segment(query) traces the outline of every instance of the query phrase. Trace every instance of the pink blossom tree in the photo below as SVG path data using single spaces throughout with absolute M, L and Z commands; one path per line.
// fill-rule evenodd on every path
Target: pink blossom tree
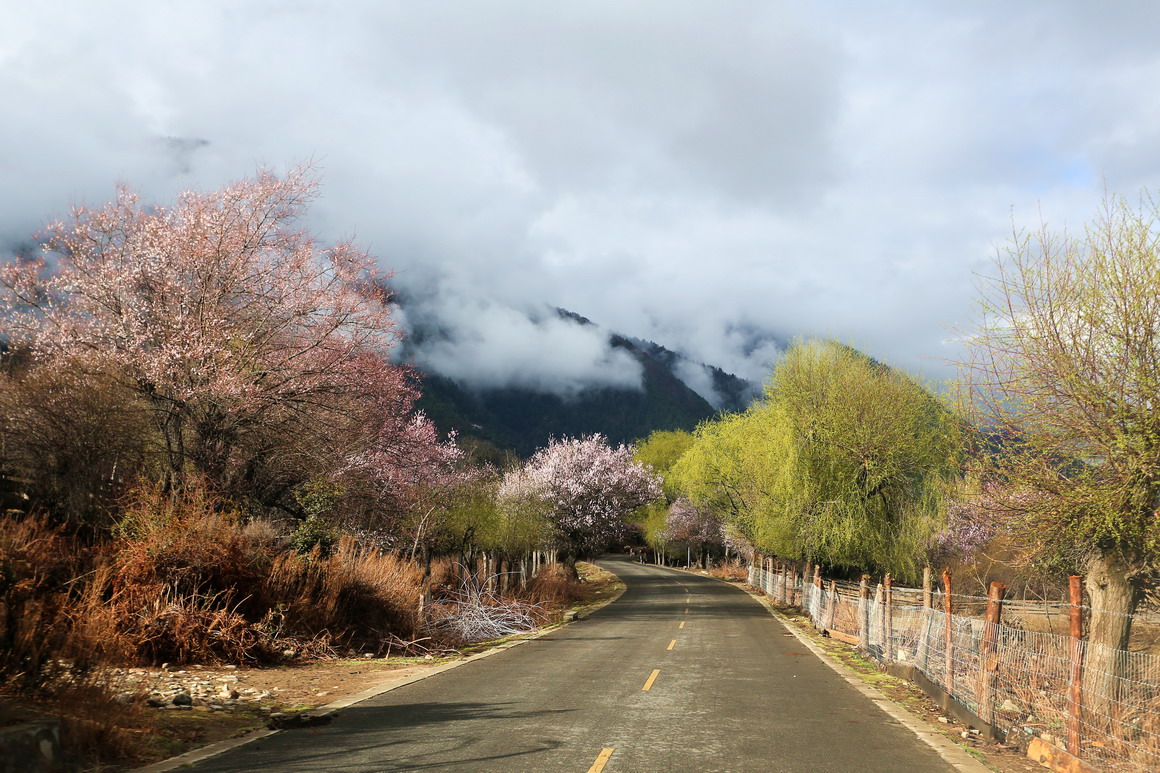
M 42 238 L 43 257 L 0 265 L 0 314 L 15 346 L 31 353 L 37 368 L 114 370 L 145 408 L 156 430 L 158 465 L 168 486 L 179 488 L 191 473 L 220 486 L 248 491 L 264 488 L 275 499 L 309 473 L 335 474 L 354 465 L 378 465 L 380 479 L 403 473 L 383 466 L 406 467 L 425 454 L 435 454 L 433 431 L 410 413 L 416 393 L 404 370 L 386 359 L 397 338 L 385 279 L 369 255 L 349 241 L 322 248 L 297 223 L 318 191 L 309 169 L 302 166 L 281 177 L 266 171 L 217 191 L 182 193 L 175 206 L 148 206 L 125 187 L 112 203 L 93 209 L 75 207 L 69 219 L 49 225 Z
M 501 507 L 538 509 L 548 515 L 553 522 L 566 564 L 573 565 L 577 557 L 603 549 L 609 542 L 622 536 L 626 526 L 624 519 L 636 509 L 662 496 L 660 479 L 633 460 L 633 448 L 623 445 L 611 447 L 602 435 L 595 434 L 578 439 L 551 440 L 547 447 L 539 450 L 524 465 L 507 472 L 497 493 Z
M 699 562 L 703 565 L 707 548 L 711 545 L 721 545 L 724 538 L 722 521 L 711 509 L 698 507 L 686 498 L 680 497 L 670 506 L 666 518 L 666 526 L 662 537 L 665 542 L 681 544 L 696 551 Z

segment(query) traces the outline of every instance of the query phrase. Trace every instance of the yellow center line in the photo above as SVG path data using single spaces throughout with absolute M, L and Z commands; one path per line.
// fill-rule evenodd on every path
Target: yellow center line
M 676 640 L 672 640 L 668 646 L 666 651 L 670 651 L 673 650 L 676 643 Z
M 660 669 L 654 669 L 644 685 L 641 691 L 649 691 L 656 679 L 660 672 Z
M 685 621 L 682 620 L 679 625 L 679 629 L 683 629 L 685 626 Z
M 684 613 L 684 614 L 688 614 L 688 608 L 685 608 Z
M 602 750 L 588 771 L 588 773 L 601 773 L 604 769 L 609 759 L 614 752 L 614 748 L 603 748 Z

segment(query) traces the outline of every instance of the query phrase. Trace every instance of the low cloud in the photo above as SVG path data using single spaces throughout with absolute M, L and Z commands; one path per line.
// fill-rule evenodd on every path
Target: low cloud
M 474 389 L 521 387 L 568 397 L 594 387 L 642 388 L 642 367 L 629 353 L 610 345 L 608 332 L 595 325 L 585 325 L 545 308 L 538 313 L 529 313 L 475 297 L 455 298 L 436 296 L 437 304 L 418 308 L 412 305 L 403 310 L 404 324 L 411 329 L 412 341 L 407 347 L 407 354 L 420 369 L 441 374 Z

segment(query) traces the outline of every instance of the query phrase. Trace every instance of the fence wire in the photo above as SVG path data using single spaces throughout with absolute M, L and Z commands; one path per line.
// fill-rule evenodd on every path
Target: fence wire
M 952 614 L 946 615 L 943 594 L 933 591 L 931 608 L 923 607 L 921 589 L 894 588 L 888 610 L 881 585 L 862 603 L 859 585 L 845 582 L 826 583 L 820 588 L 800 578 L 751 565 L 748 583 L 779 601 L 800 606 L 816 626 L 861 642 L 867 654 L 878 662 L 911 665 L 986 722 L 1015 739 L 1020 734 L 1039 737 L 1063 750 L 1071 746 L 1088 765 L 1110 773 L 1160 770 L 1160 655 L 1114 650 L 1067 636 L 1068 603 L 1003 602 L 1003 620 L 998 624 L 985 622 L 986 597 L 952 595 Z M 1069 692 L 1075 674 L 1080 672 L 1079 711 L 1073 711 Z

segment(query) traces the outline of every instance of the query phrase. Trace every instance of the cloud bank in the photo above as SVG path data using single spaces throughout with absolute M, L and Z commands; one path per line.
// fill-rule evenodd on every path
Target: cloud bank
M 0 256 L 28 247 L 33 232 L 75 203 L 103 203 L 120 179 L 161 201 L 188 187 L 213 188 L 266 164 L 279 168 L 314 158 L 324 185 L 309 226 L 325 240 L 353 235 L 396 272 L 395 284 L 419 300 L 406 314 L 435 321 L 445 334 L 416 349 L 421 365 L 486 384 L 516 383 L 565 392 L 593 384 L 637 384 L 640 372 L 593 333 L 534 310 L 556 305 L 750 378 L 762 380 L 786 343 L 801 335 L 836 337 L 891 363 L 939 377 L 946 373 L 938 358 L 955 356 L 950 327 L 971 317 L 974 280 L 1014 224 L 1083 222 L 1104 192 L 1160 188 L 1160 50 L 1153 45 L 1160 7 L 1144 0 L 1097 7 L 1068 2 L 874 5 L 836 0 L 807 5 L 765 0 L 645 3 L 443 2 L 206 2 L 184 5 L 116 1 L 9 3 L 0 12 L 0 89 L 7 110 L 0 127 Z

